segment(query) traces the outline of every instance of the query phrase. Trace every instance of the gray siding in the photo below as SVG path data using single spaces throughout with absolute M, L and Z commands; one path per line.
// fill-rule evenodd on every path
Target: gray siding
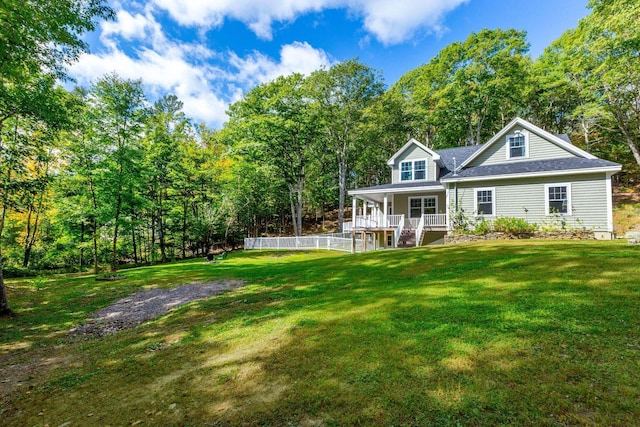
M 580 228 L 584 227 L 598 231 L 607 231 L 607 203 L 606 176 L 603 172 L 599 174 L 578 175 L 559 177 L 515 179 L 478 182 L 470 183 L 458 183 L 458 204 L 471 219 L 474 214 L 474 206 L 475 188 L 482 188 L 491 187 L 495 188 L 495 216 L 514 217 L 522 218 L 539 225 L 550 224 L 555 221 L 553 216 L 545 216 L 545 184 L 562 184 L 567 183 L 571 188 L 571 200 L 572 210 L 571 214 L 565 216 L 568 227 Z M 451 184 L 451 200 L 454 200 L 453 184 Z
M 392 169 L 392 183 L 400 183 L 400 163 L 407 160 L 420 160 L 425 159 L 427 160 L 426 164 L 427 170 L 426 177 L 427 177 L 426 181 L 436 181 L 436 169 L 437 167 L 431 155 L 413 143 L 412 145 L 405 150 L 395 161 L 395 163 Z M 409 183 L 414 181 L 405 181 Z
M 393 211 L 394 215 L 399 215 L 404 214 L 405 218 L 409 218 L 409 204 L 408 200 L 413 197 L 436 196 L 438 197 L 438 213 L 446 213 L 446 196 L 444 191 L 438 193 L 420 193 L 398 194 L 394 194 L 394 202 Z
M 517 130 L 528 133 L 528 157 L 521 160 L 537 160 L 568 157 L 574 157 L 575 155 L 552 142 L 534 133 L 516 126 L 515 126 L 500 140 L 497 141 L 469 165 L 476 166 L 518 161 L 521 159 L 506 159 L 507 151 L 506 138 Z

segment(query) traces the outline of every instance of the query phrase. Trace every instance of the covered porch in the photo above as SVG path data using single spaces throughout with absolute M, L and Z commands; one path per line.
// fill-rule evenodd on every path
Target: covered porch
M 419 246 L 425 234 L 429 232 L 436 232 L 445 233 L 449 228 L 449 220 L 446 208 L 446 199 L 444 187 L 438 183 L 414 183 L 410 184 L 391 184 L 348 191 L 353 198 L 352 213 L 351 221 L 345 221 L 342 228 L 343 232 L 360 233 L 364 234 L 369 233 L 376 235 L 381 247 Z

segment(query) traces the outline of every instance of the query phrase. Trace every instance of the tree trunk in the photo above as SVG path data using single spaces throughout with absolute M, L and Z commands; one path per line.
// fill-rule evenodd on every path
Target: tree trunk
M 183 201 L 183 214 L 182 235 L 182 259 L 186 259 L 186 250 L 187 228 L 187 219 L 188 205 L 187 200 Z
M 292 218 L 292 222 L 294 234 L 296 236 L 301 236 L 298 226 L 296 218 L 297 218 L 296 211 L 296 207 L 294 201 L 294 192 L 292 187 L 291 185 L 289 190 L 290 202 L 290 206 Z
M 338 232 L 341 233 L 343 232 L 343 227 L 344 211 L 346 191 L 346 153 L 343 152 L 339 154 L 339 194 L 339 201 L 338 224 Z
M 35 220 L 32 228 L 31 225 L 31 217 L 33 210 L 30 206 L 29 213 L 27 219 L 25 242 L 24 254 L 23 261 L 23 268 L 27 268 L 30 260 L 30 256 L 31 252 L 36 240 L 40 217 L 40 212 L 42 208 L 44 193 L 43 189 L 39 198 L 37 207 L 35 209 Z
M 3 263 L 2 246 L 0 243 L 0 316 L 6 315 L 11 313 L 8 303 L 8 301 L 5 289 L 3 274 Z M 0 215 L 0 242 L 1 240 L 4 226 L 6 211 L 6 206 L 2 206 L 2 212 Z
M 136 238 L 135 216 L 135 210 L 133 209 L 131 210 L 132 220 L 131 230 L 132 244 L 133 256 L 134 260 L 134 264 L 137 265 L 138 263 L 137 249 Z
M 163 220 L 163 199 L 162 188 L 158 193 L 158 198 L 159 196 L 158 203 L 159 204 L 158 211 L 158 232 L 159 242 L 161 254 L 161 262 L 167 262 L 166 250 L 165 245 L 164 227 Z

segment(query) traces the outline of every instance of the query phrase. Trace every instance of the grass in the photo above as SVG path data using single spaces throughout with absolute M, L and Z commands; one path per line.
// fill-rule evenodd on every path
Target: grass
M 0 320 L 0 367 L 5 385 L 14 384 L 11 392 L 0 393 L 0 416 L 4 425 L 214 425 L 635 425 L 640 416 L 640 248 L 619 242 L 568 242 L 508 241 L 347 255 L 330 252 L 290 253 L 258 252 L 233 253 L 221 265 L 190 261 L 127 271 L 127 280 L 95 283 L 93 276 L 9 281 L 9 296 L 18 317 Z M 195 302 L 137 328 L 99 339 L 70 338 L 66 332 L 94 310 L 142 288 L 162 287 L 215 278 L 245 279 L 250 285 L 209 299 Z

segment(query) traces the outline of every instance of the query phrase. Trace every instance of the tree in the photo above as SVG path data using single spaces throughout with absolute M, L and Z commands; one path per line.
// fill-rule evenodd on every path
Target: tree
M 590 15 L 580 21 L 576 33 L 574 46 L 570 46 L 575 66 L 574 70 L 584 76 L 584 92 L 600 107 L 600 111 L 592 111 L 596 114 L 601 114 L 600 124 L 610 133 L 615 135 L 627 145 L 637 164 L 640 165 L 640 63 L 638 59 L 640 55 L 640 4 L 633 0 L 591 0 L 589 4 L 593 11 Z
M 88 45 L 79 37 L 83 32 L 94 30 L 95 20 L 113 17 L 113 11 L 101 0 L 76 1 L 72 0 L 20 0 L 4 0 L 0 9 L 2 16 L 0 20 L 0 133 L 6 120 L 21 116 L 41 118 L 55 112 L 44 101 L 48 98 L 40 96 L 46 92 L 51 93 L 52 79 L 48 77 L 42 78 L 42 74 L 54 74 L 58 77 L 64 77 L 65 66 L 76 59 L 80 53 L 86 51 Z M 0 246 L 0 315 L 10 312 L 6 295 L 2 273 L 2 255 Z M 25 98 L 36 93 L 35 103 L 24 102 Z M 7 170 L 3 158 L 0 170 Z M 4 210 L 0 222 L 4 221 L 6 211 Z M 2 204 L 8 199 L 5 191 Z M 0 225 L 0 240 L 2 228 Z
M 140 184 L 141 140 L 147 114 L 145 98 L 140 80 L 125 80 L 114 74 L 108 74 L 96 82 L 90 90 L 88 99 L 89 115 L 92 126 L 90 137 L 93 143 L 102 147 L 105 172 L 102 176 L 102 191 L 99 195 L 103 197 L 104 211 L 112 224 L 112 244 L 111 267 L 116 269 L 118 258 L 118 238 L 123 214 L 131 211 L 136 193 L 132 188 Z
M 461 145 L 474 145 L 479 144 L 496 132 L 522 110 L 526 103 L 525 93 L 528 86 L 528 71 L 530 60 L 527 55 L 528 47 L 525 32 L 496 29 L 471 34 L 463 43 L 456 42 L 446 47 L 428 63 L 402 77 L 391 90 L 407 99 L 414 127 L 418 125 L 412 133 L 429 146 L 447 147 Z
M 382 95 L 384 87 L 380 74 L 376 71 L 354 59 L 334 65 L 328 70 L 320 70 L 313 73 L 309 78 L 309 83 L 323 137 L 334 154 L 338 167 L 339 205 L 338 218 L 339 230 L 342 231 L 347 183 L 347 178 L 351 169 L 354 156 L 365 143 L 363 128 L 363 122 L 366 109 Z
M 281 175 L 288 188 L 294 235 L 302 235 L 303 194 L 305 187 L 307 165 L 313 160 L 313 148 L 316 142 L 318 131 L 316 121 L 312 115 L 309 98 L 304 83 L 304 77 L 300 74 L 293 74 L 286 77 L 280 77 L 273 82 L 257 86 L 247 94 L 243 100 L 233 105 L 229 112 L 232 124 L 242 135 L 245 141 L 255 144 L 259 160 L 264 161 L 273 166 Z

